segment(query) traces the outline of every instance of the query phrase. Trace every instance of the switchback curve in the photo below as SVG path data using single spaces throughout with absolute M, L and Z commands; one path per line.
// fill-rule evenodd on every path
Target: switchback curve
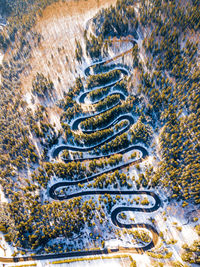
M 134 251 L 143 250 L 147 250 L 153 247 L 157 243 L 158 239 L 158 232 L 152 225 L 148 224 L 125 224 L 120 222 L 117 218 L 118 214 L 123 211 L 130 211 L 145 212 L 149 213 L 157 210 L 160 206 L 161 202 L 159 197 L 155 193 L 148 191 L 124 191 L 100 190 L 84 191 L 75 193 L 68 195 L 61 195 L 59 196 L 56 192 L 57 188 L 87 183 L 93 180 L 99 176 L 103 174 L 115 171 L 126 167 L 131 164 L 135 164 L 141 162 L 148 154 L 147 150 L 143 147 L 138 145 L 136 146 L 132 146 L 122 150 L 118 153 L 122 154 L 135 149 L 139 150 L 142 154 L 141 158 L 136 160 L 129 161 L 123 164 L 116 166 L 112 168 L 83 179 L 75 181 L 65 181 L 56 183 L 50 187 L 49 192 L 49 196 L 55 200 L 65 200 L 77 197 L 89 195 L 106 194 L 114 195 L 119 194 L 143 194 L 150 195 L 154 198 L 155 202 L 154 206 L 150 208 L 126 207 L 119 207 L 114 209 L 111 214 L 111 219 L 113 224 L 119 227 L 126 228 L 145 228 L 149 230 L 152 234 L 152 241 L 144 247 L 140 248 L 133 248 Z M 101 112 L 90 115 L 84 117 L 80 117 L 74 120 L 71 126 L 72 130 L 81 130 L 85 133 L 90 134 L 98 130 L 103 130 L 112 127 L 120 121 L 124 120 L 128 120 L 128 125 L 124 129 L 103 141 L 95 145 L 88 147 L 78 147 L 65 145 L 61 145 L 56 148 L 52 151 L 52 157 L 55 158 L 59 155 L 60 152 L 66 149 L 73 151 L 86 152 L 90 151 L 99 146 L 107 142 L 126 131 L 127 131 L 134 122 L 132 115 L 126 114 L 114 119 L 110 124 L 105 126 L 104 128 L 92 130 L 87 130 L 83 131 L 79 126 L 81 122 L 89 118 L 94 117 L 101 114 L 103 117 L 103 113 L 107 111 L 108 109 Z M 84 103 L 85 99 L 90 92 L 99 89 L 114 86 L 117 82 L 121 80 L 121 76 L 119 79 L 106 85 L 94 87 L 87 91 L 82 93 L 78 100 L 79 103 Z M 98 65 L 102 65 L 106 63 L 113 61 L 110 59 L 109 61 L 105 60 L 105 61 L 96 62 L 85 69 L 85 74 L 86 76 L 90 75 L 91 68 Z M 112 155 L 112 152 L 108 155 L 89 157 L 73 160 L 76 161 L 81 161 L 95 159 Z M 128 75 L 129 71 L 125 68 L 121 67 L 117 68 L 117 67 L 110 70 L 117 69 L 121 70 L 124 75 Z M 122 93 L 119 97 L 124 100 L 127 97 Z M 98 103 L 102 98 L 99 100 L 90 104 Z M 70 159 L 66 159 L 65 162 L 70 162 Z M 116 57 L 112 60 L 120 56 L 119 55 Z M 128 50 L 127 53 L 131 51 Z
M 152 238 L 151 242 L 141 248 L 136 248 L 132 248 L 132 251 L 137 252 L 138 252 L 138 249 L 143 250 L 141 251 L 146 251 L 154 247 L 157 242 L 158 242 L 158 238 L 159 236 L 157 230 L 152 225 L 145 223 L 137 223 L 133 224 L 121 223 L 118 219 L 117 217 L 119 213 L 126 211 L 139 212 L 151 213 L 159 209 L 160 205 L 161 205 L 161 201 L 157 194 L 154 193 L 154 192 L 143 190 L 138 191 L 134 190 L 90 190 L 76 193 L 64 196 L 59 197 L 54 194 L 54 192 L 51 187 L 50 192 L 49 190 L 50 196 L 50 197 L 56 200 L 66 200 L 71 199 L 76 197 L 80 197 L 90 195 L 103 195 L 107 194 L 112 195 L 142 195 L 142 194 L 153 197 L 155 201 L 155 203 L 153 207 L 133 207 L 125 206 L 118 207 L 113 209 L 111 213 L 111 220 L 114 225 L 119 227 L 122 228 L 130 229 L 135 228 L 143 228 L 147 229 L 151 232 L 152 236 Z

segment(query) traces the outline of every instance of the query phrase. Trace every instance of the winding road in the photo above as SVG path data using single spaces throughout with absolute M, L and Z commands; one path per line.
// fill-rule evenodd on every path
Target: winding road
M 151 232 L 152 236 L 151 242 L 142 247 L 134 248 L 128 248 L 104 249 L 88 251 L 75 251 L 64 253 L 50 254 L 46 255 L 24 256 L 12 258 L 0 257 L 0 261 L 5 263 L 12 262 L 39 260 L 51 259 L 69 257 L 85 256 L 103 254 L 124 252 L 141 253 L 154 247 L 158 241 L 158 233 L 155 227 L 150 224 L 135 223 L 133 224 L 123 223 L 118 219 L 118 215 L 122 212 L 127 211 L 151 213 L 159 209 L 161 205 L 161 201 L 158 195 L 153 192 L 145 190 L 138 191 L 132 190 L 89 190 L 78 192 L 68 195 L 59 195 L 55 192 L 58 188 L 87 183 L 88 182 L 94 180 L 100 175 L 124 168 L 132 164 L 140 163 L 143 160 L 148 156 L 148 152 L 144 147 L 137 145 L 132 145 L 127 148 L 125 148 L 117 152 L 99 156 L 87 157 L 80 159 L 76 159 L 73 161 L 81 161 L 94 159 L 98 159 L 104 157 L 108 157 L 117 153 L 123 154 L 133 150 L 137 150 L 141 152 L 141 157 L 135 160 L 131 160 L 127 162 L 88 177 L 81 180 L 58 182 L 53 185 L 49 188 L 49 196 L 55 200 L 65 200 L 77 197 L 91 195 L 109 194 L 112 195 L 144 195 L 152 197 L 155 202 L 153 207 L 137 207 L 123 206 L 115 208 L 111 211 L 111 220 L 114 225 L 121 228 L 131 229 L 134 228 L 143 228 L 147 229 Z M 84 152 L 90 151 L 97 147 L 98 147 L 105 143 L 110 141 L 122 133 L 127 132 L 134 122 L 134 120 L 131 114 L 123 114 L 114 119 L 111 123 L 100 129 L 90 130 L 83 130 L 79 127 L 81 122 L 89 118 L 94 117 L 100 114 L 103 115 L 108 109 L 104 110 L 104 111 L 83 117 L 80 117 L 74 120 L 71 126 L 71 130 L 82 130 L 84 133 L 89 134 L 93 133 L 97 130 L 103 130 L 114 126 L 121 121 L 128 120 L 128 124 L 121 130 L 99 143 L 88 147 L 65 145 L 59 145 L 51 151 L 52 158 L 56 159 L 62 151 L 66 150 Z M 115 67 L 110 70 L 117 69 L 121 71 L 121 77 L 117 80 L 105 85 L 92 88 L 84 92 L 79 96 L 78 101 L 81 104 L 85 103 L 85 99 L 90 92 L 101 88 L 112 87 L 108 94 L 108 95 L 119 94 L 121 102 L 125 100 L 127 96 L 122 91 L 112 91 L 114 85 L 121 80 L 125 75 L 129 75 L 129 71 L 124 67 L 120 66 Z M 84 72 L 86 76 L 89 76 L 92 68 L 98 65 L 100 66 L 111 62 L 122 56 L 131 52 L 133 48 L 131 48 L 126 51 L 112 58 L 96 62 L 87 67 Z M 133 40 L 127 40 L 134 45 L 137 43 Z M 65 158 L 65 162 L 69 162 L 73 160 Z M 101 99 L 91 104 L 95 104 L 102 100 Z
M 103 194 L 116 195 L 141 195 L 150 196 L 154 199 L 155 203 L 152 207 L 133 207 L 125 206 L 114 208 L 111 213 L 111 220 L 114 225 L 121 228 L 131 229 L 134 228 L 143 228 L 147 229 L 151 232 L 152 236 L 152 238 L 151 242 L 141 248 L 142 252 L 150 249 L 154 247 L 158 240 L 158 233 L 156 229 L 151 225 L 146 223 L 142 224 L 142 223 L 137 224 L 137 223 L 133 224 L 121 223 L 118 219 L 118 214 L 125 211 L 140 212 L 153 213 L 151 212 L 157 211 L 161 204 L 161 200 L 156 193 L 144 190 L 137 191 L 135 190 L 90 190 L 76 193 L 64 196 L 57 196 L 55 193 L 56 185 L 60 186 L 60 183 L 54 185 L 50 189 L 49 193 L 52 198 L 56 200 L 64 200 L 71 199 L 77 197 L 91 195 L 99 195 Z M 138 253 L 138 248 L 132 248 L 132 251 L 137 251 Z
M 49 192 L 50 197 L 55 200 L 66 200 L 81 196 L 106 194 L 115 195 L 119 194 L 122 195 L 140 195 L 144 194 L 153 197 L 155 201 L 154 207 L 119 207 L 113 209 L 111 213 L 111 220 L 114 225 L 121 228 L 125 228 L 129 229 L 134 228 L 143 228 L 148 229 L 152 235 L 152 241 L 141 248 L 131 248 L 135 252 L 148 250 L 154 247 L 158 240 L 158 231 L 151 225 L 146 223 L 142 224 L 131 224 L 121 223 L 118 219 L 118 214 L 124 211 L 142 212 L 149 213 L 157 211 L 161 204 L 161 200 L 156 193 L 144 190 L 142 191 L 129 190 L 125 191 L 119 190 L 87 190 L 69 194 L 59 194 L 56 190 L 75 185 L 87 183 L 94 180 L 100 175 L 122 169 L 132 164 L 140 163 L 145 158 L 148 156 L 148 151 L 144 147 L 137 145 L 132 145 L 116 153 L 124 154 L 132 150 L 139 150 L 142 156 L 138 159 L 129 161 L 109 169 L 103 171 L 82 179 L 74 181 L 65 181 L 56 183 L 50 187 Z M 104 113 L 110 109 L 107 109 L 101 112 L 74 119 L 71 125 L 71 130 L 82 130 L 83 133 L 90 134 L 98 130 L 104 130 L 112 127 L 124 119 L 129 123 L 120 131 L 114 134 L 110 137 L 97 144 L 86 147 L 63 145 L 56 147 L 52 152 L 52 157 L 55 159 L 63 150 L 67 150 L 83 152 L 87 152 L 106 143 L 123 133 L 128 131 L 131 126 L 134 122 L 133 116 L 130 114 L 124 114 L 117 117 L 112 122 L 100 129 L 90 130 L 85 130 L 81 129 L 80 124 L 83 121 L 89 118 L 99 115 L 104 115 Z M 92 88 L 84 92 L 79 96 L 78 101 L 81 104 L 85 103 L 88 94 L 92 91 L 108 87 L 112 87 L 111 88 L 106 96 L 116 93 L 111 91 L 115 84 L 123 78 L 121 77 L 117 80 L 105 85 Z M 105 60 L 93 64 L 85 69 L 85 75 L 89 76 L 92 67 L 99 65 L 97 64 L 104 65 L 112 60 Z M 72 161 L 82 161 L 86 160 L 99 159 L 103 157 L 109 157 L 117 152 L 105 155 L 80 158 Z M 114 67 L 107 71 L 108 72 L 114 69 L 117 69 L 121 71 L 122 75 L 129 75 L 129 71 L 124 67 Z M 120 100 L 126 100 L 126 95 L 121 91 L 120 96 Z M 65 158 L 65 162 L 69 162 L 73 160 Z M 102 100 L 102 97 L 100 100 L 90 103 L 95 104 Z M 112 59 L 113 60 L 120 55 Z

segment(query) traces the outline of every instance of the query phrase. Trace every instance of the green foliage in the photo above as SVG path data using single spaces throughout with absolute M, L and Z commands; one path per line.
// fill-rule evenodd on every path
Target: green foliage
M 191 115 L 183 117 L 179 119 L 170 120 L 165 126 L 160 137 L 161 152 L 163 159 L 161 162 L 159 171 L 157 175 L 162 174 L 163 180 L 163 184 L 166 186 L 170 186 L 174 193 L 180 198 L 193 200 L 195 203 L 199 203 L 199 176 L 200 178 L 199 167 L 200 157 L 198 140 L 200 139 L 199 133 L 197 130 L 199 123 L 199 115 L 191 114 Z M 195 132 L 195 135 L 190 133 Z
M 89 98 L 93 101 L 97 100 L 101 98 L 109 93 L 111 88 L 109 87 L 105 87 L 107 88 L 103 88 L 91 91 L 88 95 Z
M 87 221 L 93 217 L 93 212 L 95 205 L 90 201 L 82 202 L 80 198 L 74 199 L 67 202 L 55 202 L 44 205 L 41 205 L 38 196 L 33 197 L 30 193 L 26 192 L 25 196 L 21 193 L 16 193 L 11 202 L 7 207 L 9 213 L 9 217 L 16 225 L 15 229 L 9 226 L 11 225 L 6 225 L 8 232 L 6 236 L 7 240 L 13 244 L 18 247 L 22 247 L 30 249 L 35 249 L 40 246 L 46 244 L 50 239 L 55 238 L 61 235 L 67 238 L 73 237 L 74 234 L 78 234 L 85 224 L 85 221 Z M 26 198 L 26 194 L 28 194 L 29 198 Z
M 153 131 L 150 125 L 145 125 L 145 124 L 141 122 L 141 117 L 131 128 L 131 132 L 130 130 L 131 136 L 131 141 L 132 143 L 143 142 L 147 144 L 150 144 L 151 141 L 153 136 Z
M 160 151 L 162 159 L 156 174 L 154 174 L 151 181 L 158 182 L 171 189 L 174 197 L 179 199 L 188 200 L 183 202 L 183 207 L 188 205 L 189 201 L 197 204 L 200 203 L 199 194 L 199 163 L 200 158 L 199 149 L 199 112 L 200 108 L 199 95 L 199 69 L 197 65 L 198 44 L 193 41 L 199 30 L 199 1 L 188 2 L 180 6 L 178 1 L 142 1 L 140 21 L 146 27 L 152 27 L 153 29 L 150 35 L 142 42 L 148 59 L 146 65 L 147 71 L 141 71 L 141 84 L 138 89 L 138 93 L 144 94 L 148 102 L 146 111 L 152 118 L 155 124 L 162 127 L 159 138 Z M 193 32 L 194 38 L 190 38 L 189 30 Z M 148 4 L 152 4 L 152 8 L 149 8 Z
M 32 90 L 33 94 L 35 94 L 42 97 L 43 96 L 48 95 L 46 94 L 51 95 L 52 92 L 54 88 L 54 86 L 52 80 L 51 82 L 49 78 L 47 79 L 43 74 L 37 73 L 35 77 L 33 78 L 32 85 Z
M 108 125 L 116 118 L 120 115 L 124 114 L 131 111 L 133 108 L 133 104 L 136 100 L 136 98 L 134 97 L 130 97 L 120 105 L 118 105 L 108 110 L 102 114 L 95 116 L 95 118 L 93 117 L 87 119 L 82 122 L 81 123 L 81 128 L 85 130 L 92 130 L 105 127 L 107 125 Z
M 113 166 L 118 165 L 122 160 L 122 155 L 120 154 L 117 154 L 113 155 L 107 158 L 107 157 L 103 159 L 99 160 L 97 160 L 95 159 L 90 161 L 89 165 L 89 169 L 93 172 L 94 172 L 99 168 L 103 169 L 104 168 L 108 165 Z
M 106 154 L 128 147 L 131 143 L 140 141 L 150 144 L 152 137 L 152 130 L 147 121 L 149 115 L 152 125 L 163 128 L 159 133 L 160 151 L 161 160 L 156 173 L 151 169 L 147 170 L 144 175 L 139 173 L 139 184 L 144 186 L 155 185 L 159 182 L 173 191 L 173 196 L 184 200 L 182 205 L 187 205 L 190 201 L 200 204 L 199 193 L 199 164 L 200 160 L 199 147 L 200 134 L 199 129 L 200 107 L 199 94 L 200 74 L 197 57 L 198 53 L 198 45 L 188 37 L 199 33 L 199 1 L 185 1 L 183 6 L 177 1 L 141 1 L 140 16 L 140 22 L 136 17 L 132 0 L 123 0 L 117 2 L 116 6 L 101 11 L 93 20 L 96 25 L 95 33 L 97 37 L 91 35 L 89 40 L 86 36 L 86 48 L 91 57 L 100 57 L 103 47 L 106 52 L 110 43 L 109 36 L 126 36 L 130 34 L 137 38 L 135 31 L 140 23 L 148 29 L 154 29 L 150 35 L 143 43 L 147 59 L 145 71 L 139 62 L 138 55 L 138 46 L 134 47 L 132 52 L 133 60 L 133 67 L 139 67 L 141 73 L 138 90 L 138 94 L 144 95 L 145 107 L 140 101 L 139 106 L 145 114 L 133 127 L 129 134 L 124 133 L 113 140 L 96 149 L 95 152 Z M 44 146 L 43 156 L 47 152 L 47 148 L 54 144 L 57 138 L 54 128 L 48 121 L 48 117 L 44 107 L 40 107 L 34 113 L 28 109 L 21 97 L 19 80 L 20 74 L 24 69 L 26 61 L 30 56 L 31 47 L 29 43 L 39 44 L 41 36 L 32 32 L 27 39 L 27 33 L 35 23 L 37 14 L 41 15 L 44 8 L 57 0 L 35 0 L 21 1 L 1 0 L 0 4 L 8 20 L 7 25 L 0 34 L 0 48 L 5 50 L 9 47 L 11 52 L 9 62 L 4 61 L 1 68 L 1 110 L 0 119 L 1 123 L 0 140 L 0 179 L 5 195 L 9 198 L 9 202 L 2 205 L 0 211 L 0 231 L 5 232 L 5 240 L 15 246 L 31 249 L 43 247 L 51 240 L 59 237 L 72 238 L 83 230 L 86 223 L 90 225 L 95 213 L 95 203 L 91 200 L 84 202 L 80 197 L 66 202 L 44 202 L 41 198 L 41 187 L 45 188 L 53 175 L 71 180 L 81 179 L 91 175 L 91 172 L 108 165 L 115 166 L 122 160 L 121 156 L 115 155 L 103 161 L 93 161 L 89 164 L 90 172 L 81 162 L 59 163 L 44 163 L 45 156 L 38 157 L 32 138 L 37 138 L 34 143 L 39 143 Z M 137 112 L 135 107 L 137 97 L 130 97 L 127 101 L 111 109 L 95 119 L 89 119 L 82 127 L 86 129 L 96 129 L 110 123 L 117 116 L 129 112 Z M 60 122 L 69 121 L 82 112 L 81 106 L 76 103 L 75 98 L 83 89 L 83 84 L 79 76 L 76 81 L 75 85 L 58 105 L 65 110 Z M 129 177 L 116 171 L 112 174 L 99 176 L 90 186 L 103 189 L 109 186 L 130 188 Z M 62 123 L 65 137 L 70 139 L 74 138 L 78 144 L 87 144 L 96 143 L 113 134 L 112 130 L 100 131 L 92 135 L 82 135 L 81 138 L 74 135 L 67 124 Z M 51 96 L 54 84 L 42 74 L 38 73 L 33 81 L 33 93 L 39 96 Z M 116 71 L 111 71 L 107 73 L 90 76 L 87 84 L 88 88 L 101 85 L 120 78 L 120 73 Z M 199 264 L 199 241 L 195 241 L 191 246 L 184 246 L 183 261 Z M 96 105 L 98 111 L 112 106 L 118 99 L 114 96 L 108 98 Z M 109 88 L 98 90 L 89 94 L 92 100 L 98 100 L 109 93 Z M 168 259 L 173 255 L 166 250 L 159 253 L 147 252 L 154 258 Z M 125 79 L 116 84 L 115 88 L 127 93 L 127 85 Z M 115 203 L 108 194 L 104 200 L 108 212 Z M 80 62 L 83 54 L 80 43 L 76 42 L 76 58 Z M 34 171 L 28 179 L 21 177 L 22 173 L 27 174 L 39 162 L 41 166 Z M 199 225 L 194 228 L 199 234 Z M 121 129 L 125 124 L 115 126 Z M 104 219 L 105 215 L 101 210 L 101 217 Z M 64 156 L 70 157 L 67 151 Z M 17 34 L 18 40 L 14 43 Z M 142 204 L 147 204 L 146 199 Z
M 75 81 L 75 85 L 71 88 L 70 88 L 68 93 L 66 94 L 65 95 L 64 99 L 58 102 L 58 106 L 63 109 L 65 110 L 60 119 L 62 123 L 63 122 L 67 120 L 69 122 L 79 114 L 83 112 L 82 111 L 81 105 L 77 104 L 76 100 L 75 102 L 75 97 L 79 95 L 80 92 L 84 89 L 82 81 L 80 77 L 77 77 Z
M 127 133 L 124 133 L 120 135 L 116 137 L 116 138 L 109 142 L 104 145 L 103 144 L 100 148 L 100 152 L 101 150 L 103 154 L 107 154 L 111 152 L 116 152 L 129 146 L 130 142 L 128 138 L 128 137 Z
M 82 48 L 80 44 L 80 42 L 79 42 L 76 40 L 75 39 L 76 43 L 75 56 L 78 62 L 79 60 L 79 62 L 83 60 L 82 59 L 83 53 Z
M 3 32 L 0 33 L 0 48 L 5 50 L 14 41 L 17 34 L 18 34 L 23 36 L 22 41 L 22 43 L 27 32 L 31 30 L 31 29 L 34 25 L 36 21 L 36 17 L 39 13 L 40 17 L 42 15 L 42 11 L 49 5 L 53 3 L 59 1 L 57 0 L 30 0 L 26 1 L 22 0 L 14 0 L 16 1 L 8 0 L 1 0 L 0 3 L 1 8 L 4 15 L 7 16 L 7 25 Z M 42 36 L 37 36 L 39 37 L 38 42 L 41 37 Z
M 195 226 L 195 230 L 198 234 L 200 237 L 200 224 L 199 224 Z
M 110 8 L 103 9 L 94 17 L 92 21 L 94 25 L 95 33 L 96 37 L 91 34 L 89 40 L 86 33 L 85 35 L 86 43 L 86 51 L 92 58 L 96 58 L 100 57 L 102 52 L 102 47 L 105 53 L 107 52 L 109 43 L 110 43 L 109 38 L 112 37 L 117 37 L 126 36 L 130 34 L 137 38 L 138 38 L 136 31 L 138 27 L 138 21 L 135 15 L 135 11 L 133 5 L 135 1 L 131 0 L 118 0 L 115 7 L 111 6 Z
M 91 56 L 91 58 L 99 58 L 101 54 L 101 49 L 103 45 L 103 41 L 102 38 L 97 38 L 93 35 L 90 35 L 90 39 L 89 40 L 85 34 L 86 44 L 86 48 L 87 54 Z
M 185 245 L 183 245 L 184 251 L 181 256 L 182 260 L 186 262 L 188 262 L 192 264 L 192 263 L 196 263 L 197 265 L 200 264 L 200 258 L 199 254 L 200 250 L 200 240 L 195 240 L 191 246 Z
M 50 180 L 52 176 L 56 176 L 65 180 L 79 180 L 91 175 L 91 174 L 82 163 L 73 161 L 72 162 L 66 163 L 44 163 L 43 168 L 39 167 L 32 175 L 32 179 L 38 182 L 38 184 L 45 188 L 46 188 L 48 183 Z
M 108 95 L 108 93 L 109 93 L 111 89 L 110 87 L 105 87 L 107 88 L 102 88 L 94 90 L 90 92 L 89 92 L 88 96 L 92 102 L 96 101 L 100 99 L 104 96 Z M 116 83 L 113 89 L 113 91 L 121 91 L 126 95 L 128 95 L 127 88 L 127 83 L 124 78 L 123 80 L 122 78 L 122 80 Z
M 138 22 L 135 13 L 134 6 L 133 8 L 134 1 L 126 0 L 118 0 L 116 4 L 116 7 L 111 6 L 111 7 L 106 9 L 102 9 L 93 19 L 93 22 L 95 26 L 95 31 L 96 35 L 104 39 L 108 38 L 110 36 L 114 37 L 115 36 L 119 37 L 128 35 L 130 33 L 134 35 L 136 35 L 135 29 L 136 31 L 138 24 Z
M 77 145 L 81 145 L 83 144 L 87 146 L 92 146 L 96 144 L 100 143 L 105 140 L 109 137 L 113 135 L 114 132 L 113 129 L 107 129 L 103 130 L 97 131 L 96 132 L 89 134 L 85 134 L 83 133 L 79 135 L 74 133 L 73 134 L 74 140 Z
M 104 99 L 103 100 L 98 102 L 99 103 L 94 106 L 96 110 L 96 111 L 100 112 L 101 111 L 109 108 L 113 106 L 114 106 L 120 102 L 120 95 L 116 94 L 110 96 L 108 96 Z
M 99 85 L 104 85 L 109 82 L 110 83 L 114 80 L 118 80 L 120 78 L 120 74 L 121 74 L 120 70 L 112 70 L 106 73 L 99 74 L 93 75 L 91 75 L 88 77 L 86 86 L 88 89 L 92 89 L 94 87 L 101 86 Z
M 115 189 L 116 188 L 118 187 L 118 183 L 121 186 L 126 186 L 124 187 L 130 188 L 129 177 L 128 178 L 126 174 L 122 173 L 121 175 L 118 170 L 111 174 L 110 175 L 104 174 L 102 175 L 97 177 L 94 182 L 91 183 L 91 186 L 94 188 L 99 188 L 101 189 L 106 188 L 110 185 L 113 185 Z
M 133 48 L 132 52 L 133 58 L 133 67 L 138 67 L 139 65 L 139 60 L 138 53 L 139 51 L 137 43 Z

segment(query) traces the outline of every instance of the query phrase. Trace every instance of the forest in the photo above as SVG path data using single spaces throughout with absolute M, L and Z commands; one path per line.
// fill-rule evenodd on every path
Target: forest
M 200 200 L 198 196 L 200 191 L 199 184 L 200 170 L 198 162 L 200 158 L 199 141 L 200 138 L 199 125 L 200 100 L 199 95 L 200 87 L 198 59 L 198 43 L 189 41 L 186 36 L 187 32 L 192 31 L 195 36 L 199 31 L 200 5 L 199 1 L 188 2 L 185 6 L 179 5 L 179 1 L 152 1 L 152 8 L 149 8 L 151 2 L 141 1 L 140 18 L 139 22 L 132 7 L 132 1 L 121 0 L 117 2 L 116 7 L 101 10 L 92 21 L 97 25 L 95 29 L 97 37 L 91 36 L 91 43 L 93 43 L 93 50 L 95 50 L 95 39 L 97 51 L 109 35 L 110 36 L 120 35 L 123 31 L 123 35 L 133 34 L 133 29 L 137 30 L 140 24 L 144 27 L 152 27 L 152 33 L 142 41 L 148 57 L 146 65 L 148 71 L 144 71 L 144 65 L 133 62 L 134 69 L 139 65 L 141 69 L 140 76 L 141 83 L 138 87 L 138 93 L 144 95 L 148 100 L 147 112 L 155 122 L 158 127 L 164 127 L 159 137 L 161 146 L 160 149 L 162 156 L 159 169 L 155 175 L 154 180 L 159 180 L 164 186 L 169 187 L 174 192 L 173 196 L 178 198 L 189 199 L 198 204 Z M 135 45 L 133 49 L 134 58 L 138 61 L 138 49 Z M 181 44 L 183 41 L 185 45 L 182 48 Z M 185 112 L 185 117 L 181 116 Z M 164 177 L 160 181 L 160 177 Z
M 102 100 L 94 105 L 97 112 L 106 110 L 103 115 L 89 118 L 81 123 L 81 129 L 91 130 L 107 126 L 118 116 L 127 113 L 137 116 L 138 120 L 128 131 L 95 149 L 96 155 L 107 155 L 111 152 L 116 154 L 121 150 L 139 142 L 148 147 L 153 146 L 154 134 L 158 134 L 160 161 L 156 170 L 151 169 L 140 175 L 136 183 L 138 188 L 159 186 L 170 192 L 173 199 L 181 202 L 183 207 L 200 204 L 200 96 L 199 43 L 195 41 L 200 29 L 200 2 L 196 0 L 186 1 L 184 5 L 176 0 L 152 0 L 148 1 L 142 0 L 137 15 L 133 7 L 135 0 L 118 0 L 115 6 L 101 10 L 92 20 L 96 35 L 85 36 L 85 48 L 91 59 L 101 59 L 105 54 L 106 46 L 112 37 L 132 36 L 137 39 L 137 30 L 153 29 L 141 42 L 146 55 L 146 62 L 142 62 L 139 53 L 139 48 L 136 44 L 132 50 L 133 61 L 132 68 L 138 71 L 139 75 L 136 95 L 128 96 L 125 101 L 121 101 L 118 95 L 108 96 L 111 88 L 107 87 L 92 91 L 87 95 L 91 101 Z M 77 198 L 67 201 L 44 201 L 39 193 L 46 189 L 53 176 L 63 179 L 76 180 L 85 178 L 109 165 L 114 167 L 122 161 L 122 157 L 118 154 L 100 161 L 91 160 L 87 169 L 82 162 L 49 163 L 48 152 L 58 141 L 60 135 L 67 144 L 86 145 L 96 144 L 127 126 L 127 122 L 116 124 L 115 128 L 102 130 L 89 135 L 71 131 L 69 124 L 84 112 L 80 104 L 76 101 L 79 94 L 84 91 L 84 85 L 87 90 L 121 78 L 119 71 L 115 70 L 101 74 L 91 75 L 86 83 L 81 77 L 76 77 L 75 83 L 56 104 L 62 111 L 60 119 L 61 129 L 57 132 L 54 125 L 50 124 L 46 105 L 39 105 L 33 112 L 24 100 L 19 79 L 30 57 L 31 50 L 30 41 L 36 46 L 40 44 L 41 36 L 31 30 L 37 18 L 47 6 L 56 0 L 15 0 L 0 0 L 0 4 L 7 19 L 7 26 L 0 33 L 0 48 L 4 51 L 11 49 L 14 51 L 9 61 L 4 60 L 1 67 L 1 109 L 0 118 L 1 122 L 0 141 L 0 180 L 2 189 L 9 202 L 1 205 L 0 229 L 4 234 L 6 241 L 16 247 L 35 250 L 44 245 L 44 251 L 50 253 L 55 249 L 48 245 L 48 241 L 61 236 L 72 238 L 83 230 L 86 224 L 90 226 L 97 221 L 94 214 L 96 207 L 93 201 Z M 31 92 L 35 97 L 42 98 L 50 96 L 56 88 L 50 78 L 41 73 L 37 73 L 32 82 Z M 88 186 L 98 188 L 106 188 L 112 184 L 116 188 L 118 184 L 130 188 L 129 177 L 117 171 L 112 174 L 100 176 Z M 190 245 L 184 244 L 182 257 L 185 262 L 199 263 L 199 240 Z M 115 89 L 128 95 L 128 80 L 124 78 L 116 83 Z M 82 47 L 77 39 L 76 44 L 76 58 L 81 64 L 83 55 Z M 107 208 L 111 207 L 112 199 L 104 201 Z M 69 152 L 63 152 L 62 157 L 70 159 Z M 99 221 L 104 220 L 105 215 L 101 209 Z M 31 170 L 29 180 L 25 175 Z M 199 226 L 194 229 L 199 233 Z M 36 144 L 41 148 L 40 154 Z

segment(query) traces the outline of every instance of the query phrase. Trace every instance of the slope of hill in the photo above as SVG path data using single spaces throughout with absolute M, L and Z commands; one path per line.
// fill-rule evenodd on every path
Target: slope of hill
M 146 250 L 145 255 L 137 255 L 136 266 L 141 266 L 143 256 L 146 266 L 183 266 L 199 264 L 200 260 L 199 249 L 200 159 L 199 132 L 200 91 L 199 30 L 200 6 L 199 1 L 166 1 L 150 0 L 146 1 L 122 0 L 116 1 L 44 1 L 1 0 L 3 14 L 7 19 L 7 25 L 0 31 L 0 46 L 4 55 L 1 67 L 1 86 L 0 177 L 1 185 L 0 230 L 3 233 L 0 250 L 5 246 L 6 257 L 27 254 L 61 253 L 81 250 L 87 255 L 86 250 L 109 249 L 112 239 L 118 252 L 123 251 L 130 253 L 141 252 L 141 247 Z

